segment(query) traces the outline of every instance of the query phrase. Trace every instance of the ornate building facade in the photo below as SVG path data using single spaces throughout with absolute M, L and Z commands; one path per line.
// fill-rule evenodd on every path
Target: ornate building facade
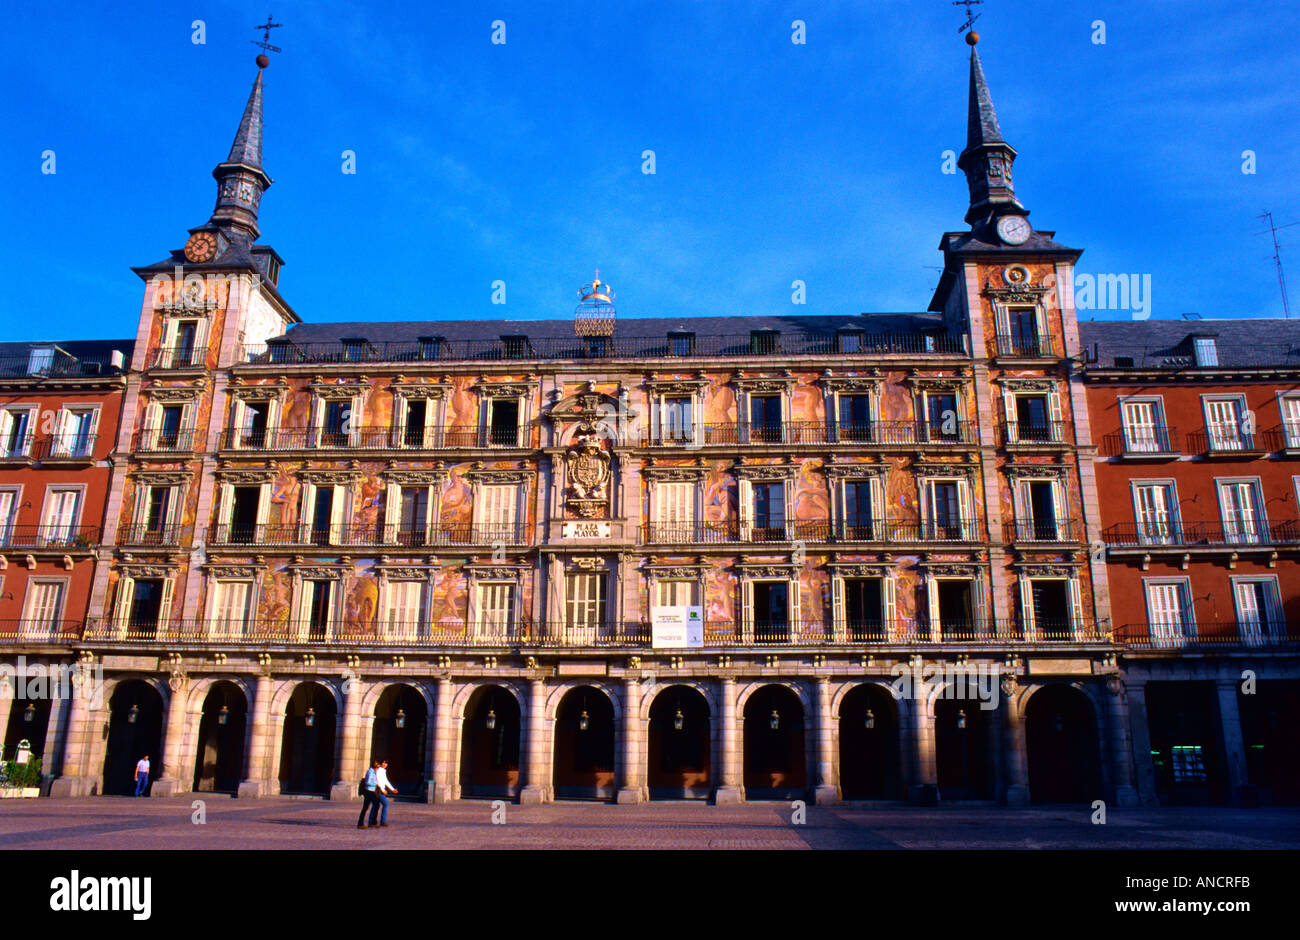
M 967 144 L 959 162 L 969 182 L 968 230 L 943 235 L 944 273 L 924 314 L 615 320 L 608 285 L 592 281 L 573 320 L 305 323 L 279 293 L 280 255 L 257 241 L 262 193 L 262 71 L 258 73 L 228 158 L 216 167 L 217 208 L 166 260 L 136 269 L 146 288 L 121 399 L 121 417 L 85 624 L 76 641 L 13 648 L 102 667 L 108 688 L 103 710 L 75 697 L 58 713 L 55 794 L 121 793 L 143 752 L 163 768 L 151 792 L 311 793 L 350 798 L 370 754 L 386 754 L 399 790 L 434 802 L 465 797 L 736 800 L 774 798 L 1136 802 L 1134 747 L 1101 513 L 1094 434 L 1070 283 L 1078 253 L 1031 226 L 1011 183 L 1015 151 L 1004 139 L 972 45 Z

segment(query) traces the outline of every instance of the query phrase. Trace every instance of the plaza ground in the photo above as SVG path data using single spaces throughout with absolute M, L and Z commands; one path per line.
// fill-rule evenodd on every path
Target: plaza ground
M 300 799 L 238 800 L 223 796 L 192 794 L 176 799 L 105 797 L 65 800 L 7 800 L 0 804 L 0 850 L 29 849 L 119 850 L 124 849 L 796 849 L 1300 849 L 1300 808 L 1233 809 L 1219 808 L 1109 809 L 1106 825 L 1093 825 L 1088 805 L 1021 808 L 990 806 L 919 807 L 870 805 L 807 806 L 805 823 L 792 825 L 790 803 L 754 803 L 714 807 L 700 803 L 653 803 L 627 806 L 572 802 L 527 806 L 504 804 L 505 824 L 493 824 L 494 805 L 487 801 L 462 801 L 446 804 L 394 803 L 388 829 L 358 830 L 355 822 L 361 803 Z M 206 823 L 195 824 L 193 800 L 203 800 Z

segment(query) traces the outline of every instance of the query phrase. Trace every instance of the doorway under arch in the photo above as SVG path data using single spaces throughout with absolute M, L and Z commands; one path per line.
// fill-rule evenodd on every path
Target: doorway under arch
M 519 792 L 520 710 L 516 697 L 508 690 L 498 685 L 487 685 L 475 690 L 467 704 L 463 721 L 460 783 L 462 796 L 473 798 L 516 798 Z
M 864 683 L 854 687 L 844 697 L 839 708 L 839 774 L 842 798 L 846 800 L 898 800 L 904 797 L 901 764 L 900 725 L 897 704 L 892 695 L 883 687 L 874 683 Z
M 747 700 L 744 710 L 744 783 L 747 800 L 780 800 L 802 798 L 807 788 L 807 759 L 805 749 L 804 709 L 797 695 L 787 687 L 779 685 L 766 685 L 755 691 Z
M 205 698 L 200 722 L 194 774 L 193 791 L 200 792 L 236 793 L 243 775 L 247 710 L 247 699 L 242 689 L 233 682 L 223 680 L 213 683 Z
M 1028 700 L 1025 713 L 1025 729 L 1030 799 L 1036 803 L 1084 803 L 1101 798 L 1096 720 L 1092 704 L 1083 692 L 1069 685 L 1048 685 L 1034 692 Z
M 426 787 L 427 723 L 427 707 L 424 697 L 412 686 L 402 683 L 390 686 L 383 692 L 375 706 L 369 758 L 389 760 L 388 778 L 400 796 L 414 798 L 422 796 Z
M 149 783 L 144 795 L 149 795 L 155 778 L 161 774 L 164 759 L 161 752 L 163 711 L 163 698 L 154 686 L 142 680 L 130 679 L 117 684 L 110 699 L 109 731 L 103 771 L 103 794 L 133 796 L 135 788 L 135 768 L 138 761 L 147 755 L 150 761 Z
M 711 792 L 710 748 L 711 744 L 710 712 L 707 701 L 699 691 L 688 686 L 674 685 L 660 691 L 651 704 L 649 716 L 647 787 L 651 799 L 708 799 Z
M 303 682 L 295 688 L 286 708 L 279 775 L 281 793 L 328 796 L 332 782 L 334 763 L 336 712 L 335 699 L 326 688 L 315 682 Z
M 615 774 L 615 722 L 613 705 L 604 691 L 590 686 L 579 686 L 568 691 L 561 700 L 557 709 L 555 729 L 554 781 L 555 797 L 563 799 L 612 800 L 616 797 Z

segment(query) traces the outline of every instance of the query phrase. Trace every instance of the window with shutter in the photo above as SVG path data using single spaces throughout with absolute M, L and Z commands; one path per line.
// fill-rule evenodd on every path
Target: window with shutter
M 1184 582 L 1148 582 L 1146 587 L 1151 639 L 1158 645 L 1172 645 L 1189 635 L 1190 612 Z
M 503 638 L 511 636 L 513 630 L 514 582 L 478 582 L 478 631 L 480 636 Z
M 664 607 L 699 606 L 698 597 L 698 582 L 693 580 L 659 580 L 656 589 L 657 606 Z
M 28 590 L 28 608 L 24 618 L 24 633 L 30 637 L 47 637 L 59 632 L 62 613 L 63 596 L 65 584 L 61 581 L 31 581 Z
M 386 624 L 388 635 L 408 639 L 413 639 L 424 635 L 425 627 L 425 581 L 390 581 L 387 586 Z
M 31 433 L 32 409 L 7 409 L 0 413 L 0 445 L 4 446 L 0 456 L 10 458 L 25 457 L 28 453 L 31 441 Z
M 0 489 L 0 547 L 9 545 L 13 536 L 13 528 L 20 490 L 15 489 Z
M 1128 401 L 1123 406 L 1122 417 L 1125 451 L 1131 453 L 1158 453 L 1168 450 L 1164 438 L 1163 420 L 1159 412 L 1158 402 L 1152 401 Z
M 1253 481 L 1219 482 L 1219 493 L 1225 539 L 1231 543 L 1244 544 L 1264 541 L 1267 530 L 1262 518 L 1262 502 L 1257 485 Z
M 230 638 L 241 638 L 246 635 L 250 620 L 253 584 L 247 581 L 223 581 L 216 582 L 211 628 L 214 636 Z
M 1176 536 L 1176 519 L 1172 511 L 1175 504 L 1171 486 L 1163 483 L 1135 485 L 1134 490 L 1135 511 L 1138 539 L 1141 544 L 1173 544 Z
M 64 545 L 73 543 L 76 537 L 81 497 L 81 489 L 53 489 L 49 491 L 46 517 L 42 540 L 45 544 Z
M 1295 448 L 1300 447 L 1300 397 L 1294 396 L 1287 396 L 1280 399 L 1280 407 L 1283 424 L 1285 441 L 1287 448 Z
M 1239 450 L 1243 449 L 1245 444 L 1241 431 L 1241 416 L 1239 399 L 1207 399 L 1205 403 L 1206 418 L 1210 449 L 1214 451 Z
M 694 525 L 695 518 L 695 492 L 696 484 L 692 481 L 657 482 L 655 495 L 656 503 L 655 509 L 656 541 L 688 542 L 696 540 Z
M 605 573 L 569 573 L 565 579 L 566 623 L 566 637 L 579 642 L 590 642 L 603 633 L 606 623 Z
M 515 484 L 493 484 L 480 486 L 478 493 L 478 525 L 480 530 L 476 537 L 478 541 L 490 542 L 497 541 L 512 543 L 519 541 L 517 518 L 517 510 L 519 486 Z

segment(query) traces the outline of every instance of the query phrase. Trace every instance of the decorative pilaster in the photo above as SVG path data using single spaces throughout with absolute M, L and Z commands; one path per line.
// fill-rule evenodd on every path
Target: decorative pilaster
M 934 717 L 928 704 L 922 696 L 911 701 L 911 732 L 913 779 L 908 788 L 908 798 L 910 802 L 922 805 L 933 805 L 937 803 L 939 795 L 938 791 Z
M 346 801 L 359 799 L 358 787 L 361 776 L 357 758 L 362 723 L 361 706 L 365 687 L 359 678 L 353 678 L 344 686 L 347 690 L 345 694 L 341 749 L 338 761 L 339 776 L 330 792 L 330 800 Z
M 151 797 L 168 797 L 186 792 L 190 788 L 183 779 L 182 760 L 187 716 L 185 710 L 187 682 L 174 679 L 168 703 L 163 751 L 157 762 L 163 769 L 162 775 L 154 781 L 150 791 Z
M 721 785 L 714 790 L 714 805 L 736 804 L 744 801 L 744 791 L 742 782 L 738 743 L 738 732 L 736 716 L 736 691 L 734 678 L 728 676 L 721 679 L 719 693 L 719 731 L 721 770 Z
M 1224 757 L 1229 779 L 1230 799 L 1233 806 L 1242 805 L 1242 793 L 1249 780 L 1245 754 L 1245 746 L 1239 712 L 1236 680 L 1217 681 L 1219 711 L 1224 747 Z
M 1151 757 L 1150 733 L 1145 698 L 1145 683 L 1126 685 L 1129 719 L 1129 726 L 1132 736 L 1132 749 L 1138 796 L 1140 805 L 1151 807 L 1160 805 L 1155 788 L 1154 767 Z
M 831 690 L 828 676 L 821 676 L 816 681 L 817 737 L 817 763 L 818 781 L 814 795 L 815 802 L 819 805 L 835 803 L 839 801 L 839 787 L 833 757 L 834 721 L 831 708 Z
M 270 708 L 274 685 L 269 675 L 259 675 L 255 682 L 252 718 L 248 738 L 247 777 L 239 784 L 238 798 L 257 798 L 267 796 L 271 794 L 270 777 L 267 766 L 270 747 Z
M 458 764 L 453 749 L 455 739 L 452 714 L 452 700 L 454 693 L 454 684 L 448 676 L 437 678 L 434 725 L 431 734 L 431 745 L 428 749 L 432 756 L 433 763 L 428 772 L 430 802 L 445 803 L 455 798 L 453 791 L 453 770 Z
M 644 730 L 640 716 L 641 700 L 641 689 L 638 677 L 629 674 L 625 680 L 623 744 L 623 783 L 617 794 L 617 803 L 638 803 L 643 801 L 647 795 L 643 778 L 643 748 L 642 741 Z
M 545 688 L 543 680 L 535 678 L 530 682 L 529 703 L 529 716 L 527 724 L 527 736 L 525 740 L 527 759 L 527 783 L 520 791 L 520 804 L 538 804 L 549 801 L 549 777 L 547 770 L 545 739 Z
M 1002 689 L 1002 703 L 1005 786 L 1004 803 L 1009 806 L 1022 806 L 1030 804 L 1030 797 L 1027 764 L 1026 737 L 1023 719 L 1015 696 L 1016 688 L 1014 682 L 1004 682 Z
M 1114 800 L 1118 806 L 1130 807 L 1139 805 L 1138 793 L 1134 785 L 1134 764 L 1132 744 L 1129 732 L 1129 713 L 1122 680 L 1116 676 L 1106 680 L 1108 751 L 1114 789 Z
M 52 782 L 50 797 L 78 797 L 89 794 L 91 781 L 85 774 L 86 753 L 90 735 L 92 722 L 88 699 L 77 687 L 71 696 L 66 745 L 61 775 Z

